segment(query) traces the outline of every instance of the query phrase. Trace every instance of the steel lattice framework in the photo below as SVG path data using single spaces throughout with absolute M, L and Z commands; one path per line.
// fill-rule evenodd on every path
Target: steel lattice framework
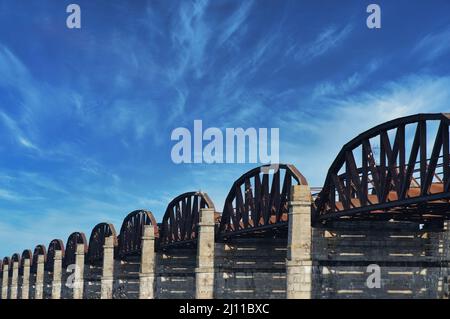
M 160 247 L 166 248 L 173 245 L 186 245 L 195 244 L 197 239 L 197 226 L 199 219 L 200 208 L 210 208 L 214 209 L 214 204 L 207 194 L 203 192 L 186 192 L 176 197 L 168 204 L 161 225 L 161 235 L 159 241 Z
M 268 230 L 273 230 L 287 225 L 288 215 L 288 203 L 290 198 L 291 186 L 295 184 L 308 185 L 305 177 L 297 170 L 295 166 L 287 164 L 277 164 L 275 165 L 265 165 L 251 170 L 243 175 L 235 181 L 226 198 L 224 208 L 219 227 L 219 237 L 225 238 L 236 235 L 262 233 Z
M 15 262 L 19 263 L 20 264 L 21 257 L 20 254 L 16 253 L 12 255 L 11 260 L 11 264 Z
M 109 223 L 98 223 L 93 229 L 90 236 L 87 255 L 87 260 L 91 265 L 101 263 L 103 260 L 103 251 L 104 251 L 103 247 L 105 243 L 105 238 L 112 236 L 115 248 L 117 245 L 117 237 L 115 229 L 113 225 Z
M 10 257 L 4 257 L 1 264 L 1 274 L 3 277 L 3 271 L 5 266 L 10 266 Z M 9 269 L 8 270 L 9 272 Z
M 146 210 L 137 210 L 130 213 L 124 220 L 121 227 L 120 234 L 118 240 L 118 252 L 117 257 L 123 259 L 130 256 L 139 256 L 141 252 L 142 237 L 145 225 L 153 225 L 154 227 L 155 236 L 158 237 L 158 228 L 156 220 L 151 212 Z
M 361 134 L 343 146 L 328 171 L 323 187 L 312 205 L 313 226 L 331 225 L 334 221 L 357 220 L 405 220 L 428 225 L 441 224 L 446 219 L 450 219 L 450 114 L 440 113 L 436 114 L 420 114 L 396 119 L 377 126 Z M 201 208 L 215 208 L 213 202 L 205 192 L 187 192 L 176 197 L 167 206 L 162 222 L 159 226 L 152 213 L 146 210 L 136 210 L 127 215 L 121 226 L 120 233 L 116 234 L 112 224 L 100 223 L 92 230 L 88 245 L 85 235 L 80 232 L 71 233 L 64 248 L 63 241 L 55 239 L 51 242 L 47 253 L 45 245 L 37 245 L 33 252 L 26 250 L 20 255 L 16 254 L 11 257 L 5 257 L 0 263 L 1 270 L 7 265 L 11 266 L 14 261 L 20 262 L 19 273 L 23 273 L 24 259 L 30 259 L 30 273 L 36 273 L 38 255 L 44 255 L 45 270 L 53 271 L 55 251 L 62 250 L 64 267 L 75 264 L 77 244 L 83 244 L 87 263 L 98 264 L 103 258 L 103 247 L 106 237 L 114 236 L 115 258 L 121 260 L 140 255 L 144 225 L 153 225 L 158 250 L 180 245 L 195 246 L 197 241 L 199 216 Z M 216 212 L 216 237 L 219 241 L 241 236 L 254 237 L 283 234 L 287 228 L 289 204 L 292 185 L 308 185 L 305 178 L 293 165 L 277 164 L 258 167 L 244 174 L 234 182 L 226 198 L 222 215 Z
M 30 272 L 33 274 L 37 273 L 38 257 L 40 255 L 44 256 L 44 264 L 45 264 L 47 257 L 47 253 L 45 245 L 41 245 L 43 244 L 36 246 L 33 252 L 32 260 L 32 264 L 30 268 Z
M 344 146 L 330 167 L 323 187 L 315 201 L 314 218 L 314 225 L 325 224 L 334 220 L 388 220 L 392 219 L 414 221 L 424 223 L 443 220 L 450 217 L 449 166 L 449 132 L 450 114 L 419 114 L 396 119 L 377 126 L 359 135 Z M 413 139 L 408 139 L 407 131 L 413 133 Z
M 64 267 L 66 267 L 72 264 L 75 264 L 76 258 L 76 253 L 77 245 L 79 244 L 83 244 L 84 246 L 84 252 L 87 253 L 87 243 L 85 234 L 81 232 L 74 232 L 69 236 L 67 241 L 66 243 L 66 247 L 64 259 Z
M 28 259 L 30 262 L 30 267 L 31 267 L 33 259 L 32 258 L 32 251 L 28 249 L 27 249 L 22 252 L 20 265 L 19 270 L 19 274 L 22 275 L 23 275 L 24 265 L 26 259 Z
M 21 259 L 21 258 L 20 254 L 16 253 L 14 254 L 13 254 L 10 260 L 9 276 L 10 275 L 12 275 L 13 271 L 13 266 L 16 261 L 20 267 Z
M 62 240 L 58 239 L 53 239 L 50 243 L 48 247 L 46 264 L 45 265 L 45 270 L 52 272 L 54 268 L 55 251 L 61 251 L 63 259 L 64 257 L 65 250 L 64 248 L 64 244 Z

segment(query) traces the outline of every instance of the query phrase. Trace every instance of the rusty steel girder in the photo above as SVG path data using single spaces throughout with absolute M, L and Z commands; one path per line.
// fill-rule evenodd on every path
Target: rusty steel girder
M 68 238 L 66 245 L 65 253 L 63 261 L 63 266 L 66 267 L 72 264 L 75 264 L 76 258 L 76 253 L 77 245 L 79 244 L 83 244 L 84 246 L 84 252 L 86 255 L 87 251 L 87 242 L 85 234 L 82 232 L 73 232 Z
M 32 264 L 30 268 L 30 272 L 33 274 L 35 274 L 37 272 L 38 256 L 43 255 L 44 257 L 44 264 L 45 264 L 47 257 L 47 253 L 45 245 L 43 245 L 41 244 L 36 246 L 33 252 L 32 261 L 33 259 Z
M 3 276 L 4 267 L 6 266 L 10 267 L 10 260 L 11 262 L 10 257 L 4 257 L 1 263 L 1 275 Z M 8 268 L 8 272 L 9 274 L 9 270 Z
M 406 220 L 420 223 L 439 222 L 450 217 L 450 191 L 449 130 L 450 114 L 420 114 L 396 119 L 377 126 L 357 136 L 343 147 L 329 169 L 324 185 L 315 202 L 313 216 L 313 225 L 318 226 L 338 220 Z M 411 131 L 414 136 L 411 142 L 406 131 Z M 432 134 L 428 128 L 436 128 L 436 133 Z M 426 148 L 431 141 L 431 148 Z
M 13 266 L 16 261 L 20 267 L 21 258 L 20 254 L 16 253 L 15 254 L 14 253 L 10 259 L 9 270 L 8 272 L 10 277 L 13 273 Z
M 101 264 L 103 260 L 104 251 L 103 247 L 105 243 L 105 238 L 112 236 L 113 238 L 114 247 L 116 247 L 118 243 L 117 237 L 115 229 L 113 225 L 109 223 L 98 223 L 93 229 L 90 236 L 87 255 L 87 262 L 92 265 L 97 264 Z
M 124 220 L 122 224 L 118 240 L 118 247 L 117 251 L 116 258 L 122 259 L 126 259 L 127 257 L 138 256 L 141 254 L 142 238 L 145 225 L 152 225 L 154 228 L 155 237 L 158 237 L 158 228 L 156 220 L 151 212 L 146 210 L 137 210 L 130 213 Z
M 224 207 L 218 231 L 218 237 L 222 239 L 245 234 L 248 235 L 259 233 L 263 233 L 287 225 L 288 215 L 288 203 L 290 199 L 291 188 L 292 184 L 307 185 L 305 177 L 297 170 L 295 166 L 287 164 L 277 164 L 275 165 L 265 165 L 251 170 L 243 175 L 234 182 L 226 198 Z M 276 168 L 273 174 L 268 171 L 272 167 Z
M 214 208 L 214 204 L 206 192 L 186 192 L 173 199 L 167 206 L 161 225 L 161 234 L 159 240 L 159 247 L 164 248 L 175 245 L 186 245 L 195 244 L 198 235 L 197 226 L 199 219 L 200 208 Z
M 63 241 L 59 239 L 55 239 L 50 242 L 50 243 L 48 247 L 47 255 L 47 259 L 45 265 L 45 270 L 52 272 L 54 268 L 55 251 L 61 251 L 62 255 L 62 258 L 64 258 L 65 250 Z
M 24 267 L 24 263 L 27 258 L 30 262 L 30 267 L 31 267 L 33 259 L 32 256 L 32 251 L 29 249 L 27 249 L 23 251 L 21 256 L 21 260 L 19 268 L 19 275 L 23 275 Z

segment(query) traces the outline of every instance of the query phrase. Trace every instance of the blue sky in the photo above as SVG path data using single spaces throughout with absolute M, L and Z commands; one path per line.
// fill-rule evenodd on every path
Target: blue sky
M 204 127 L 280 127 L 280 161 L 295 164 L 313 186 L 321 186 L 328 167 L 343 144 L 364 130 L 390 119 L 420 112 L 449 112 L 450 90 L 450 26 L 448 1 L 376 1 L 382 9 L 382 29 L 370 31 L 366 26 L 368 1 L 162 1 L 0 0 L 0 254 L 8 256 L 41 243 L 48 244 L 53 237 L 65 240 L 72 231 L 84 231 L 88 236 L 94 224 L 104 221 L 113 222 L 117 230 L 127 213 L 138 208 L 148 208 L 160 220 L 169 200 L 184 191 L 201 190 L 208 192 L 219 210 L 233 181 L 254 165 L 232 164 L 173 164 L 170 157 L 172 129 L 182 126 L 192 128 L 194 119 L 202 119 Z M 80 4 L 82 17 L 82 30 L 66 29 L 66 6 L 71 3 Z

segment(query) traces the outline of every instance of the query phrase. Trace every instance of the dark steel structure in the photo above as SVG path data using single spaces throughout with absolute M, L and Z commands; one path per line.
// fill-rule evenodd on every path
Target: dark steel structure
M 290 198 L 291 186 L 295 184 L 302 185 L 307 185 L 307 181 L 303 175 L 297 170 L 295 166 L 287 164 L 277 164 L 275 165 L 265 165 L 251 170 L 243 175 L 234 182 L 226 198 L 218 232 L 218 239 L 223 239 L 235 236 L 239 236 L 247 234 L 257 235 L 279 230 L 287 225 L 288 215 L 288 203 Z
M 1 275 L 3 276 L 4 267 L 6 266 L 10 267 L 10 257 L 4 257 L 2 262 L 1 265 Z M 9 273 L 9 268 L 8 271 Z
M 84 249 L 85 255 L 87 252 L 87 243 L 85 234 L 81 232 L 73 232 L 69 237 L 67 241 L 63 265 L 66 267 L 72 264 L 75 264 L 76 256 L 76 250 L 77 244 L 82 244 L 84 245 Z
M 215 209 L 212 201 L 209 197 L 207 193 L 201 192 L 188 192 L 180 195 L 175 198 L 168 204 L 161 225 L 161 234 L 159 240 L 159 247 L 164 248 L 175 245 L 195 245 L 197 238 L 197 226 L 199 219 L 200 208 L 211 208 Z
M 336 221 L 355 221 L 389 220 L 413 222 L 426 225 L 442 225 L 443 220 L 450 219 L 450 113 L 419 114 L 396 119 L 377 126 L 359 135 L 343 146 L 327 172 L 325 181 L 312 206 L 313 227 L 331 226 Z M 56 239 L 50 242 L 48 254 L 44 245 L 37 245 L 32 255 L 30 250 L 4 258 L 0 265 L 1 270 L 15 261 L 20 263 L 19 272 L 23 273 L 24 259 L 30 259 L 30 273 L 36 273 L 38 255 L 44 255 L 46 271 L 53 271 L 55 251 L 61 250 L 63 255 L 63 268 L 75 263 L 77 244 L 83 244 L 87 264 L 99 264 L 103 258 L 103 247 L 106 237 L 114 236 L 115 258 L 121 260 L 138 257 L 141 253 L 144 225 L 153 225 L 158 248 L 162 250 L 177 246 L 195 247 L 197 242 L 199 215 L 201 208 L 215 208 L 214 203 L 205 192 L 187 192 L 176 197 L 168 204 L 160 226 L 152 213 L 146 210 L 136 210 L 127 215 L 117 235 L 113 224 L 101 223 L 93 228 L 88 243 L 83 233 L 75 232 L 70 235 L 65 246 L 61 240 Z M 222 214 L 215 212 L 216 228 L 216 241 L 226 241 L 235 237 L 286 236 L 289 205 L 292 185 L 307 185 L 307 179 L 291 164 L 272 164 L 255 168 L 244 174 L 234 182 L 226 198 Z
M 54 268 L 55 251 L 61 251 L 63 259 L 64 257 L 65 250 L 64 248 L 64 244 L 62 240 L 58 239 L 53 239 L 50 243 L 48 247 L 46 264 L 45 265 L 45 270 L 52 272 Z
M 393 120 L 377 126 L 363 133 L 344 145 L 329 169 L 324 185 L 315 202 L 313 216 L 315 226 L 323 225 L 336 220 L 404 220 L 422 223 L 440 222 L 450 217 L 450 196 L 449 132 L 450 114 L 419 114 Z M 407 137 L 414 135 L 412 140 Z
M 20 264 L 21 258 L 20 254 L 16 253 L 11 257 L 11 266 L 14 262 L 18 262 L 16 263 Z
M 124 220 L 121 227 L 120 234 L 118 240 L 118 248 L 117 252 L 116 257 L 121 259 L 125 259 L 132 256 L 139 256 L 141 252 L 141 245 L 144 228 L 145 225 L 154 225 L 155 238 L 159 235 L 156 220 L 151 212 L 146 210 L 137 210 L 130 213 Z
M 25 260 L 28 259 L 30 262 L 30 267 L 31 267 L 33 259 L 31 250 L 27 249 L 23 251 L 21 257 L 21 262 L 19 268 L 19 275 L 23 275 L 24 267 Z
M 18 266 L 20 266 L 21 258 L 20 254 L 16 253 L 14 254 L 13 254 L 10 260 L 10 262 L 9 275 L 11 276 L 13 272 L 13 267 L 15 262 L 19 263 L 18 264 Z
M 30 272 L 34 275 L 37 271 L 38 260 L 38 256 L 43 255 L 44 257 L 44 266 L 47 258 L 47 253 L 45 245 L 37 245 L 34 250 L 33 253 L 32 260 L 32 264 L 30 268 Z
M 101 263 L 103 260 L 103 251 L 104 251 L 103 247 L 105 243 L 105 238 L 113 236 L 114 242 L 114 246 L 117 246 L 118 240 L 117 242 L 117 237 L 115 229 L 113 225 L 109 223 L 100 223 L 95 226 L 92 231 L 90 236 L 87 255 L 87 262 L 92 265 Z

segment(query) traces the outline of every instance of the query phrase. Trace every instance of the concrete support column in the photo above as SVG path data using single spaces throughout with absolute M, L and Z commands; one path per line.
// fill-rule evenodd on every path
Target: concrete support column
M 442 281 L 443 283 L 443 288 L 442 299 L 450 299 L 450 267 L 447 265 L 448 266 L 442 269 L 443 277 Z M 444 221 L 444 231 L 442 235 L 443 237 L 443 242 L 449 242 L 450 240 L 450 221 L 446 221 L 445 223 Z M 447 245 L 443 245 L 443 247 L 439 249 L 440 254 L 447 256 L 449 255 L 450 249 Z
M 3 268 L 2 287 L 1 299 L 7 299 L 8 297 L 8 293 L 9 275 L 9 265 L 4 265 Z
M 78 244 L 77 247 L 76 251 L 75 270 L 74 285 L 73 292 L 73 299 L 83 299 L 84 281 L 84 273 L 85 253 L 85 249 L 84 244 Z
M 17 299 L 18 287 L 18 277 L 19 263 L 17 262 L 13 262 L 13 269 L 12 273 L 11 284 L 10 299 Z
M 310 299 L 312 296 L 312 269 L 311 246 L 312 242 L 311 219 L 311 195 L 309 186 L 305 185 L 296 185 L 291 187 L 291 199 L 289 203 L 289 218 L 288 241 L 287 262 L 286 260 L 287 272 L 287 299 Z
M 43 299 L 44 278 L 44 255 L 38 255 L 37 262 L 36 282 L 35 283 L 35 294 L 34 299 Z
M 101 299 L 113 299 L 114 266 L 114 236 L 110 236 L 105 238 L 105 242 L 103 248 L 104 249 L 103 256 L 103 263 L 101 283 Z
M 155 246 L 154 225 L 144 225 L 144 233 L 142 239 L 142 244 L 141 263 L 139 276 L 140 280 L 140 286 L 139 299 L 154 299 L 155 272 Z
M 53 270 L 52 289 L 52 299 L 61 299 L 62 277 L 62 252 L 61 250 L 57 250 L 55 251 L 54 262 Z
M 30 268 L 31 262 L 28 258 L 24 260 L 24 264 L 22 280 L 21 297 L 21 299 L 29 299 L 29 288 Z
M 197 258 L 197 266 L 195 270 L 196 274 L 196 299 L 212 299 L 214 295 L 214 254 L 215 238 L 214 209 L 209 208 L 205 208 L 200 210 L 198 229 Z

